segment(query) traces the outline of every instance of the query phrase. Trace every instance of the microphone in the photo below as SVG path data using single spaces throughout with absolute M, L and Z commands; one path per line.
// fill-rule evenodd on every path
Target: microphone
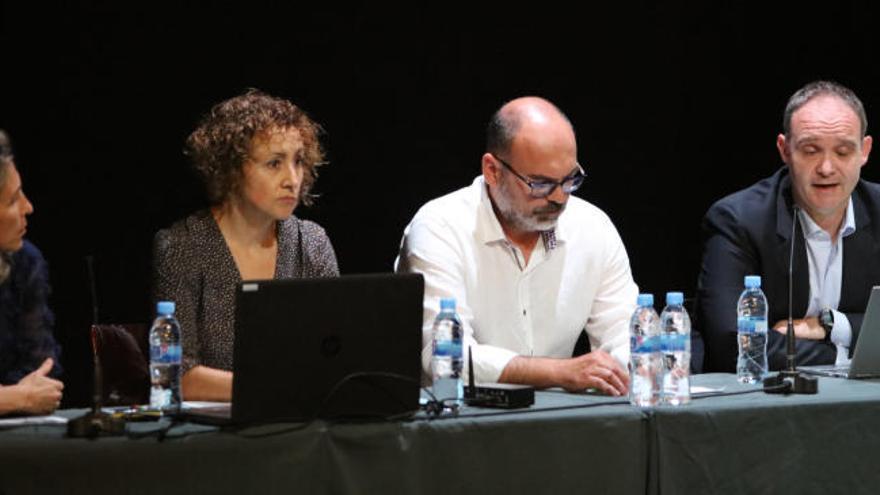
M 93 259 L 92 255 L 86 256 L 87 270 L 92 306 L 92 314 L 93 318 L 90 330 L 91 347 L 93 354 L 93 366 L 94 370 L 93 379 L 93 407 L 92 412 L 96 414 L 101 411 L 103 396 L 103 371 L 99 353 L 99 347 L 102 343 L 100 337 L 100 333 L 97 327 L 99 323 L 99 313 Z
M 796 238 L 796 227 L 799 222 L 799 216 L 800 208 L 795 204 L 793 208 L 791 237 L 789 258 L 788 279 L 788 314 L 786 336 L 786 369 L 791 372 L 795 371 L 796 352 L 793 319 L 793 265 L 794 249 Z
M 86 261 L 92 301 L 92 308 L 93 322 L 90 329 L 90 336 L 93 355 L 94 374 L 93 387 L 92 409 L 81 417 L 73 419 L 68 422 L 68 436 L 92 438 L 100 436 L 122 435 L 125 430 L 125 424 L 122 420 L 102 411 L 103 379 L 102 367 L 99 354 L 99 346 L 102 344 L 98 327 L 99 317 L 95 277 L 92 256 L 87 256 Z
M 768 377 L 763 380 L 764 392 L 769 393 L 817 394 L 818 390 L 818 382 L 817 378 L 801 374 L 796 368 L 796 342 L 793 319 L 793 262 L 796 237 L 796 228 L 799 224 L 799 216 L 800 208 L 794 203 L 792 211 L 792 227 L 791 231 L 788 274 L 788 313 L 786 333 L 786 367 L 776 375 Z

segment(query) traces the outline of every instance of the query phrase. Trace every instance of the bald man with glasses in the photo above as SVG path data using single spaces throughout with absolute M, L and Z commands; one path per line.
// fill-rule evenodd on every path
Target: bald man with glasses
M 626 251 L 612 221 L 598 208 L 570 194 L 579 188 L 587 174 L 578 162 L 575 133 L 567 117 L 549 101 L 533 96 L 510 100 L 493 115 L 487 130 L 487 149 L 481 159 L 482 173 L 471 185 L 425 204 L 405 229 L 395 270 L 422 273 L 425 279 L 422 363 L 428 377 L 432 350 L 431 328 L 442 298 L 454 297 L 464 328 L 464 349 L 472 348 L 475 378 L 479 382 L 506 382 L 579 391 L 592 388 L 617 397 L 628 392 L 628 324 L 639 291 L 633 280 Z M 572 358 L 575 346 L 585 331 L 592 351 Z

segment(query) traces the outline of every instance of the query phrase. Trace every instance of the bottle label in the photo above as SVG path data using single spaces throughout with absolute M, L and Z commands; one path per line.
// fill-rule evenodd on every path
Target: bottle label
M 688 335 L 680 334 L 664 334 L 660 336 L 660 348 L 661 352 L 683 352 L 687 350 L 687 344 L 689 337 Z
M 160 387 L 152 387 L 150 395 L 150 407 L 153 409 L 159 410 L 168 408 L 172 403 L 172 391 L 170 388 L 164 389 Z
M 653 337 L 631 335 L 631 344 L 630 348 L 632 353 L 652 353 L 660 350 L 661 346 L 660 339 Z
M 151 363 L 158 363 L 177 364 L 181 362 L 181 358 L 182 350 L 179 344 L 163 344 L 159 346 L 151 346 L 150 355 Z
M 462 347 L 461 343 L 450 340 L 443 341 L 434 341 L 433 354 L 435 356 L 440 356 L 444 357 L 448 356 L 454 358 L 462 358 Z
M 754 317 L 746 316 L 744 317 L 739 317 L 737 328 L 739 333 L 767 333 L 768 328 L 767 319 L 762 317 Z

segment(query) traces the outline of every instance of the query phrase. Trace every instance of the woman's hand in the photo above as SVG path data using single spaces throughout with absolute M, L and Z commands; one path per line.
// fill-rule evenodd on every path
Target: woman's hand
M 52 358 L 47 358 L 38 369 L 24 377 L 13 387 L 18 387 L 23 399 L 18 409 L 19 411 L 36 414 L 48 414 L 58 408 L 62 397 L 63 383 L 48 376 L 54 364 Z

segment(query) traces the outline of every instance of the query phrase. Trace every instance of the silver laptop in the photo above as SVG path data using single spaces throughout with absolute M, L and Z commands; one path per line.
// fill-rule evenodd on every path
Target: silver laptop
M 806 373 L 815 375 L 856 379 L 875 378 L 880 377 L 880 286 L 874 286 L 871 292 L 851 362 L 847 365 L 838 366 L 832 365 L 802 366 L 797 368 Z

